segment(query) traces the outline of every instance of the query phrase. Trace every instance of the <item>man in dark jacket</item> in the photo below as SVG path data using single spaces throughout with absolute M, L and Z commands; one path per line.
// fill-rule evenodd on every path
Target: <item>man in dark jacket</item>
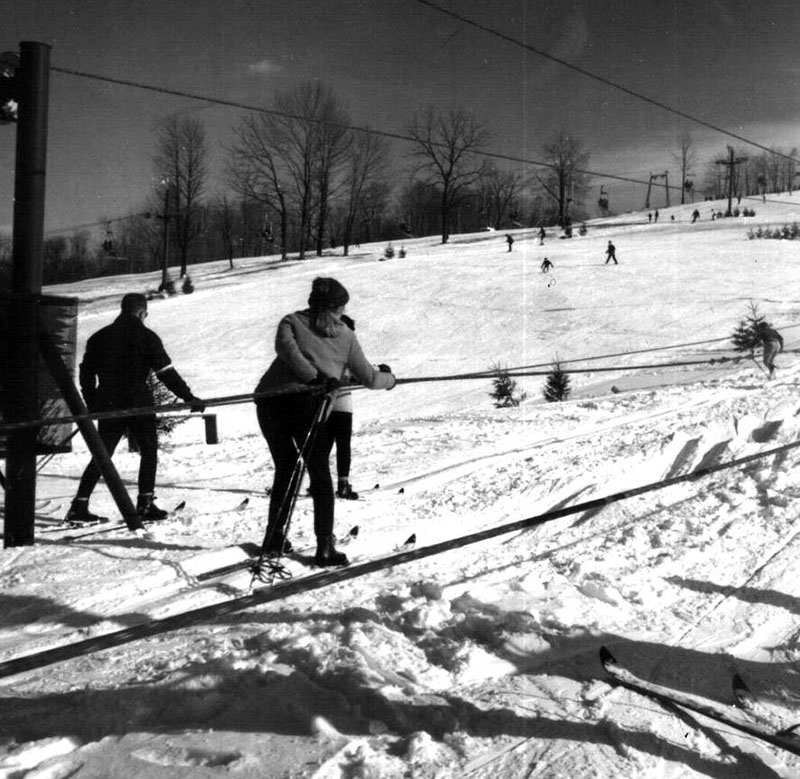
M 147 314 L 147 299 L 142 293 L 129 293 L 122 297 L 120 314 L 114 322 L 89 337 L 79 372 L 80 387 L 90 413 L 154 407 L 154 398 L 147 381 L 151 371 L 172 392 L 191 406 L 192 411 L 203 411 L 204 402 L 196 397 L 172 365 L 159 336 L 143 324 Z M 164 519 L 168 514 L 156 506 L 153 500 L 157 465 L 157 441 L 156 418 L 154 412 L 133 416 L 98 419 L 98 433 L 110 456 L 127 429 L 135 439 L 140 453 L 137 512 L 142 522 Z M 76 496 L 66 517 L 66 522 L 96 522 L 104 519 L 88 511 L 89 498 L 100 477 L 99 468 L 93 459 L 83 473 Z

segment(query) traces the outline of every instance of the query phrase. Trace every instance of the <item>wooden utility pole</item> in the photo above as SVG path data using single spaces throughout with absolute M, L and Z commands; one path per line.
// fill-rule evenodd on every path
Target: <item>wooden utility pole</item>
M 729 156 L 726 158 L 715 160 L 715 164 L 726 166 L 728 179 L 728 205 L 725 217 L 732 217 L 732 206 L 733 190 L 734 174 L 736 166 L 748 160 L 748 156 L 736 157 L 733 147 L 728 145 Z
M 38 415 L 38 349 L 37 328 L 39 297 L 41 293 L 48 114 L 50 46 L 41 43 L 21 42 L 20 61 L 15 88 L 19 105 L 16 147 L 13 234 L 12 296 L 9 320 L 7 378 L 4 415 L 8 422 L 33 421 Z M 27 427 L 9 432 L 7 445 L 4 546 L 9 547 L 34 544 L 37 439 L 38 427 Z

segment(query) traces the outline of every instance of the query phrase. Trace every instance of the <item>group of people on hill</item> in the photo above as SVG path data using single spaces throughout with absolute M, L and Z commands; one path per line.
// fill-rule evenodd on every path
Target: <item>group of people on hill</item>
M 337 444 L 338 497 L 348 499 L 357 497 L 349 483 L 352 402 L 347 384 L 351 379 L 370 389 L 392 389 L 397 381 L 388 365 L 373 366 L 365 357 L 355 334 L 355 323 L 344 313 L 350 295 L 338 280 L 320 276 L 313 281 L 307 309 L 285 315 L 279 322 L 275 339 L 276 356 L 259 381 L 254 394 L 258 424 L 274 461 L 274 472 L 263 551 L 276 557 L 292 550 L 286 531 L 302 472 L 301 463 L 307 468 L 314 510 L 314 529 L 317 541 L 315 561 L 318 566 L 346 565 L 347 557 L 335 548 L 333 529 L 335 497 L 329 463 L 333 442 Z M 136 511 L 137 522 L 132 529 L 143 528 L 143 523 L 164 520 L 169 514 L 154 503 L 157 462 L 157 431 L 153 392 L 147 381 L 151 372 L 194 411 L 204 411 L 206 403 L 194 394 L 173 365 L 159 336 L 144 324 L 148 311 L 146 295 L 131 292 L 122 298 L 120 315 L 112 323 L 90 336 L 79 370 L 79 383 L 89 412 L 120 412 L 137 408 L 136 415 L 114 414 L 97 419 L 98 435 L 110 456 L 126 432 L 135 437 L 140 457 Z M 89 499 L 100 477 L 100 468 L 93 457 L 85 469 L 65 520 L 70 523 L 92 523 L 103 519 L 89 510 Z
M 349 482 L 352 399 L 348 384 L 354 381 L 370 389 L 392 389 L 397 382 L 388 364 L 373 365 L 367 360 L 356 337 L 354 321 L 344 313 L 350 294 L 335 278 L 318 277 L 313 280 L 307 308 L 285 315 L 278 324 L 275 340 L 276 355 L 256 386 L 254 396 L 258 423 L 273 459 L 274 471 L 263 550 L 266 555 L 279 556 L 293 549 L 286 531 L 305 467 L 308 472 L 314 511 L 314 530 L 317 541 L 315 561 L 320 566 L 346 565 L 348 557 L 336 549 L 334 541 L 334 495 L 348 500 L 357 497 Z M 202 412 L 207 404 L 195 395 L 172 364 L 159 336 L 144 324 L 148 311 L 146 295 L 131 292 L 122 298 L 120 315 L 112 323 L 90 336 L 79 370 L 79 383 L 89 412 L 121 412 L 98 418 L 97 433 L 110 456 L 125 433 L 134 436 L 140 457 L 136 511 L 137 525 L 165 519 L 169 515 L 153 502 L 158 457 L 157 430 L 153 392 L 147 381 L 151 372 L 194 411 Z M 102 473 L 94 457 L 85 468 L 65 521 L 78 524 L 103 520 L 88 510 L 89 499 Z M 764 349 L 764 363 L 771 379 L 775 372 L 775 356 L 783 350 L 783 337 L 773 328 L 764 328 L 760 335 Z M 338 484 L 335 494 L 329 461 L 334 441 L 337 447 Z M 614 244 L 609 241 L 605 261 L 617 263 Z M 545 257 L 540 270 L 546 274 L 554 265 Z M 135 415 L 121 413 L 136 408 Z

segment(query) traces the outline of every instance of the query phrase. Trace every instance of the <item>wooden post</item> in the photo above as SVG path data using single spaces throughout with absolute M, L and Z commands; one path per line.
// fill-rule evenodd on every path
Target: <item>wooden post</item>
M 13 244 L 12 298 L 9 311 L 7 384 L 5 391 L 5 415 L 8 422 L 35 420 L 38 414 L 37 371 L 38 350 L 37 345 L 38 299 L 41 292 L 48 113 L 50 47 L 43 43 L 21 42 L 20 47 L 20 65 L 17 72 L 19 109 L 16 143 Z M 34 544 L 37 427 L 28 427 L 10 432 L 8 437 L 4 537 L 4 547 Z

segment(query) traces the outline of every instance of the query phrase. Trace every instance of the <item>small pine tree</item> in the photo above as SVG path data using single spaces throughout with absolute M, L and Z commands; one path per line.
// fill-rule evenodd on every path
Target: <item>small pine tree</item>
M 496 375 L 493 380 L 493 388 L 490 396 L 495 402 L 495 407 L 517 407 L 528 395 L 524 392 L 520 392 L 516 381 L 510 376 L 507 369 L 502 369 L 496 364 L 492 369 L 496 371 Z
M 159 407 L 173 403 L 177 400 L 173 393 L 151 373 L 148 377 L 147 383 L 153 395 L 155 406 Z M 156 419 L 156 426 L 159 436 L 168 437 L 174 429 L 188 419 L 188 415 L 174 416 L 159 415 Z M 128 428 L 126 429 L 129 450 L 133 452 L 139 452 L 138 444 Z
M 765 317 L 761 316 L 758 311 L 757 305 L 751 301 L 750 304 L 750 312 L 745 318 L 741 319 L 731 335 L 731 337 L 735 350 L 739 352 L 749 352 L 750 358 L 754 357 L 755 349 L 760 346 L 762 331 L 765 325 L 769 325 Z
M 395 254 L 395 249 L 390 242 L 384 249 L 384 257 L 387 259 L 392 259 Z
M 570 379 L 569 375 L 564 371 L 560 361 L 556 360 L 553 364 L 551 372 L 548 374 L 545 386 L 543 390 L 543 395 L 546 401 L 551 402 L 560 402 L 568 399 L 569 395 L 571 394 Z
M 192 281 L 189 275 L 187 274 L 184 279 L 182 286 L 182 292 L 185 294 L 191 294 L 194 290 L 194 286 Z

